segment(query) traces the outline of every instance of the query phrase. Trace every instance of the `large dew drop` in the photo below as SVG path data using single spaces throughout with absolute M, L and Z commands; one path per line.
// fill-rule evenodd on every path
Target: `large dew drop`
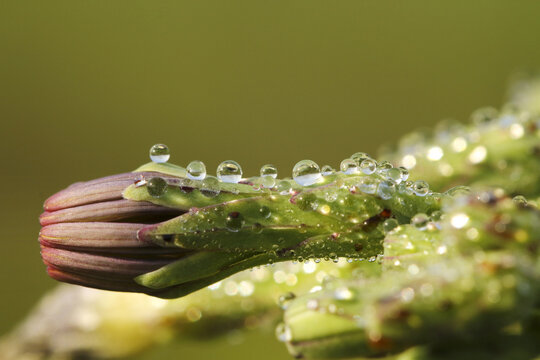
M 216 173 L 218 179 L 223 182 L 230 183 L 237 183 L 241 180 L 242 176 L 242 169 L 240 165 L 236 162 L 232 160 L 226 160 L 221 163 L 218 167 Z
M 187 176 L 189 179 L 196 180 L 203 180 L 206 176 L 206 169 L 205 165 L 202 161 L 196 160 L 194 160 L 188 164 L 187 169 L 186 167 L 187 172 Z
M 304 186 L 308 186 L 312 185 L 316 183 L 320 180 L 321 176 L 320 168 L 314 161 L 308 160 L 302 160 L 295 165 L 293 169 L 293 178 L 299 185 Z
M 270 177 L 274 179 L 277 178 L 277 173 L 278 175 L 277 168 L 277 167 L 271 164 L 265 164 L 267 165 L 263 165 L 260 170 L 260 176 L 263 177 Z
M 149 155 L 152 162 L 157 163 L 165 163 L 169 160 L 170 156 L 170 151 L 168 147 L 166 145 L 162 144 L 155 144 L 150 148 Z

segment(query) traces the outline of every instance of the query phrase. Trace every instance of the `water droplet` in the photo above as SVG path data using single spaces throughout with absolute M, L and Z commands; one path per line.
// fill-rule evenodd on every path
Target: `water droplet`
M 514 197 L 513 200 L 516 205 L 522 206 L 526 206 L 528 205 L 528 201 L 525 197 L 521 195 L 518 195 Z
M 262 217 L 266 219 L 270 217 L 271 215 L 271 209 L 266 206 L 261 206 L 260 210 L 259 208 L 259 213 Z
M 264 227 L 262 224 L 258 223 L 254 223 L 253 226 L 253 232 L 257 234 L 261 233 L 263 231 Z
M 290 194 L 292 188 L 292 184 L 287 180 L 282 180 L 278 182 L 277 187 L 277 191 L 282 195 L 286 195 Z
M 370 156 L 366 153 L 362 152 L 358 152 L 354 154 L 350 157 L 350 158 L 354 160 L 357 164 L 358 165 L 360 165 L 364 160 L 369 159 L 370 159 Z
M 158 198 L 162 196 L 166 191 L 168 186 L 166 180 L 160 177 L 152 177 L 148 182 L 146 186 L 148 193 L 153 197 Z
M 395 194 L 396 190 L 396 184 L 390 181 L 382 181 L 379 185 L 377 190 L 378 194 L 383 200 L 387 200 L 391 198 Z
M 206 176 L 206 169 L 205 165 L 202 161 L 196 160 L 194 160 L 188 164 L 187 169 L 186 167 L 187 173 L 187 177 L 192 180 L 203 180 Z
M 401 180 L 406 182 L 409 177 L 409 171 L 404 167 L 402 166 L 398 168 L 401 172 Z
M 388 218 L 390 219 L 385 220 L 383 224 L 383 230 L 385 234 L 388 233 L 400 225 L 399 224 L 397 220 L 392 218 Z
M 431 220 L 436 222 L 441 220 L 443 216 L 443 212 L 438 210 L 431 212 Z
M 493 119 L 498 116 L 498 110 L 494 108 L 490 107 L 484 107 L 486 108 L 481 108 L 474 111 L 471 115 L 471 119 L 474 124 L 478 126 L 482 126 L 487 124 L 488 123 Z
M 290 329 L 286 324 L 282 323 L 281 323 L 276 327 L 276 331 L 275 331 L 277 339 L 281 342 L 287 342 L 292 340 L 292 334 Z
M 276 181 L 275 178 L 269 175 L 265 176 L 263 176 L 260 181 L 261 185 L 265 188 L 272 188 L 276 185 Z
M 429 192 L 429 186 L 425 181 L 419 180 L 417 181 L 415 181 L 412 186 L 412 191 L 418 196 L 426 196 Z
M 166 145 L 162 144 L 154 144 L 150 149 L 149 153 L 151 161 L 155 163 L 165 163 L 169 160 L 170 156 L 170 152 L 168 147 Z
M 453 197 L 457 196 L 461 196 L 468 195 L 471 191 L 469 187 L 465 186 L 456 186 L 446 191 L 445 194 Z
M 398 185 L 398 192 L 402 194 L 408 195 L 412 195 L 413 194 L 412 187 L 412 182 L 408 181 L 406 182 L 402 182 L 402 183 Z
M 386 179 L 391 181 L 397 184 L 401 183 L 402 179 L 402 172 L 400 168 L 391 168 L 386 171 L 385 176 Z
M 238 212 L 232 212 L 230 213 L 229 213 L 226 219 L 226 226 L 228 230 L 234 232 L 238 232 L 242 227 L 245 223 L 243 216 Z
M 295 165 L 293 169 L 293 178 L 299 185 L 304 186 L 309 186 L 314 184 L 318 182 L 321 177 L 320 169 L 318 165 L 314 161 L 308 160 L 302 160 Z
M 369 175 L 373 173 L 377 170 L 377 165 L 375 160 L 371 159 L 364 159 L 360 164 L 360 168 L 363 173 L 367 175 Z
M 263 165 L 260 170 L 260 176 L 262 177 L 266 177 L 277 178 L 278 173 L 277 171 L 277 167 L 271 164 L 265 164 L 267 165 Z
M 429 217 L 424 213 L 417 213 L 411 220 L 411 224 L 415 226 L 417 228 L 421 230 L 427 229 L 426 228 L 429 222 Z
M 212 176 L 207 176 L 201 183 L 201 185 L 200 192 L 204 195 L 208 197 L 216 197 L 220 192 L 220 186 L 219 181 L 216 177 Z
M 230 160 L 226 160 L 221 163 L 218 167 L 216 173 L 218 179 L 223 182 L 228 183 L 237 183 L 241 180 L 242 176 L 242 169 L 240 165 L 236 161 Z
M 334 169 L 329 165 L 324 165 L 321 170 L 323 176 L 326 176 L 331 175 L 335 173 L 335 169 Z
M 360 190 L 361 191 L 367 194 L 375 194 L 375 193 L 377 189 L 378 181 L 370 177 L 362 177 L 357 185 Z
M 393 168 L 393 165 L 388 161 L 385 160 L 378 163 L 377 166 L 378 171 L 385 172 L 385 170 L 389 170 L 389 169 Z
M 348 158 L 350 159 L 345 159 L 341 162 L 340 167 L 341 172 L 348 175 L 358 174 L 359 173 L 359 169 L 358 165 L 355 160 Z
M 284 310 L 286 310 L 290 304 L 291 301 L 296 298 L 296 295 L 292 292 L 288 292 L 284 294 L 280 296 L 279 295 L 278 302 L 279 306 Z

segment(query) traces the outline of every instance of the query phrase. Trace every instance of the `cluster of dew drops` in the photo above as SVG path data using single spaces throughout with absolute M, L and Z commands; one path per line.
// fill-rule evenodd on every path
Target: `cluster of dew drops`
M 378 162 L 365 153 L 357 152 L 349 158 L 343 160 L 340 165 L 340 171 L 347 175 L 370 175 L 376 173 L 382 176 L 382 181 L 369 177 L 362 177 L 357 186 L 360 191 L 369 194 L 375 194 L 386 200 L 390 199 L 396 191 L 407 193 L 413 193 L 419 196 L 425 196 L 430 193 L 429 186 L 426 182 L 422 181 L 411 182 L 407 180 L 409 176 L 408 170 L 404 167 L 394 167 L 387 161 Z M 189 163 L 186 168 L 188 180 L 201 181 L 201 192 L 208 196 L 217 196 L 220 191 L 220 183 L 238 183 L 242 181 L 243 172 L 241 166 L 236 161 L 230 160 L 224 161 L 218 165 L 215 177 L 207 174 L 206 166 L 202 161 L 194 160 Z M 325 176 L 334 175 L 337 171 L 328 164 L 320 168 L 318 164 L 311 160 L 301 160 L 293 167 L 292 178 L 299 186 L 309 186 L 319 183 Z M 261 167 L 259 176 L 248 181 L 253 184 L 255 189 L 276 189 L 281 195 L 292 194 L 293 185 L 288 179 L 277 181 L 278 170 L 274 165 L 266 164 Z M 167 188 L 167 181 L 159 177 L 155 177 L 147 181 L 142 181 L 137 185 L 146 185 L 151 196 L 156 197 L 162 196 Z M 170 150 L 165 144 L 157 144 L 152 146 L 149 153 L 151 161 L 155 163 L 166 163 L 170 157 Z

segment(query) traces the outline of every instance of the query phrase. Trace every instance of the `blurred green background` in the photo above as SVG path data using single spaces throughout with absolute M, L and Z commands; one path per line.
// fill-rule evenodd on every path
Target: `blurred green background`
M 245 174 L 255 174 L 263 163 L 273 162 L 287 177 L 296 161 L 306 158 L 338 166 L 340 160 L 359 150 L 373 154 L 381 144 L 395 141 L 401 134 L 448 117 L 464 120 L 476 107 L 501 104 L 509 77 L 515 70 L 540 68 L 540 3 L 536 1 L 415 1 L 64 1 L 0 1 L 0 154 L 2 165 L 1 247 L 0 278 L 0 335 L 11 329 L 55 282 L 47 277 L 39 256 L 37 220 L 44 198 L 73 182 L 130 170 L 147 161 L 147 149 L 156 142 L 168 143 L 172 151 L 171 162 L 185 166 L 191 159 L 203 159 L 212 174 L 220 161 L 233 158 L 242 164 Z M 289 358 L 283 346 L 267 335 L 250 334 L 240 346 L 220 339 L 211 346 L 183 342 L 147 353 L 139 359 L 158 359 L 180 353 L 187 358 L 251 359 L 258 349 L 257 359 Z

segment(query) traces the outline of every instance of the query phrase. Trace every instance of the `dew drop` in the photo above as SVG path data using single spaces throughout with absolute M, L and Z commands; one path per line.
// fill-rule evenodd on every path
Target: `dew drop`
M 308 160 L 302 160 L 295 165 L 293 169 L 293 178 L 299 185 L 304 186 L 308 186 L 312 185 L 316 183 L 320 180 L 321 176 L 320 168 L 314 161 Z
M 219 181 L 216 177 L 212 176 L 208 176 L 201 182 L 201 186 L 200 191 L 204 196 L 209 197 L 216 197 L 220 192 L 220 186 Z
M 160 177 L 152 177 L 148 182 L 146 186 L 148 192 L 150 196 L 157 198 L 161 197 L 166 191 L 168 186 L 166 180 Z
M 238 232 L 242 227 L 245 223 L 243 216 L 238 212 L 232 212 L 230 213 L 229 213 L 226 219 L 226 226 L 229 231 L 234 232 Z
M 364 159 L 360 164 L 360 168 L 363 173 L 367 175 L 369 175 L 373 173 L 377 170 L 377 165 L 374 159 Z
M 273 177 L 269 175 L 265 176 L 262 176 L 260 181 L 261 185 L 265 188 L 273 188 L 276 184 L 276 179 Z
M 261 233 L 263 231 L 264 227 L 262 224 L 258 223 L 254 223 L 253 226 L 253 232 L 257 234 Z
M 323 176 L 327 176 L 331 175 L 335 173 L 335 169 L 334 169 L 329 165 L 324 165 L 321 169 L 322 174 Z
M 446 191 L 445 194 L 453 197 L 460 196 L 468 195 L 471 191 L 469 187 L 465 186 L 456 186 Z
M 358 188 L 363 192 L 367 194 L 375 194 L 377 187 L 378 183 L 377 180 L 373 179 L 370 177 L 365 177 L 361 178 L 358 184 Z
M 385 172 L 383 171 L 388 170 L 392 168 L 393 168 L 392 164 L 388 161 L 385 160 L 380 162 L 377 165 L 378 171 Z
M 292 334 L 290 328 L 285 324 L 283 323 L 279 323 L 275 331 L 277 339 L 281 342 L 287 342 L 292 340 Z
M 443 217 L 443 212 L 439 210 L 435 210 L 437 211 L 433 211 L 430 216 L 432 221 L 436 221 L 434 222 L 440 221 Z
M 277 171 L 277 167 L 271 164 L 265 164 L 267 165 L 263 165 L 260 170 L 260 176 L 263 177 L 270 177 L 274 179 L 277 178 L 278 173 Z
M 401 183 L 402 179 L 402 172 L 400 168 L 391 168 L 386 171 L 385 176 L 386 179 L 391 181 L 397 184 Z
M 154 144 L 150 149 L 149 153 L 151 161 L 155 163 L 165 163 L 169 160 L 170 156 L 170 151 L 169 149 L 166 145 L 162 144 Z
M 340 170 L 345 174 L 350 175 L 357 174 L 359 173 L 359 169 L 358 165 L 355 160 L 354 160 L 350 158 L 343 160 L 340 165 Z
M 429 186 L 425 181 L 419 180 L 417 181 L 415 181 L 412 186 L 412 191 L 418 196 L 426 196 L 429 192 Z
M 280 296 L 279 295 L 278 302 L 279 306 L 284 310 L 286 310 L 290 304 L 290 302 L 296 298 L 296 295 L 292 292 L 288 292 L 284 294 Z
M 528 201 L 525 197 L 521 195 L 516 195 L 518 196 L 513 197 L 513 202 L 517 205 L 522 206 L 526 206 L 528 205 Z
M 401 172 L 401 180 L 406 182 L 409 177 L 409 171 L 404 167 L 402 166 L 398 168 Z
M 398 221 L 395 219 L 392 218 L 385 220 L 383 224 L 383 230 L 385 234 L 388 233 L 394 229 L 399 225 Z
M 384 200 L 389 200 L 394 195 L 396 191 L 396 184 L 390 181 L 383 181 L 379 184 L 377 192 L 379 196 Z
M 277 183 L 277 191 L 282 195 L 289 195 L 292 189 L 292 184 L 287 180 L 282 180 Z
M 354 160 L 357 164 L 358 165 L 360 165 L 364 160 L 369 159 L 370 159 L 370 156 L 366 153 L 362 152 L 358 152 L 354 154 L 350 157 L 350 158 Z
M 471 119 L 474 124 L 478 126 L 480 126 L 484 125 L 488 123 L 493 119 L 498 116 L 498 112 L 495 108 L 489 107 L 484 107 L 486 108 L 481 108 L 474 111 L 471 115 Z
M 230 160 L 226 160 L 221 163 L 218 167 L 216 173 L 218 179 L 223 182 L 228 183 L 237 183 L 241 180 L 242 176 L 242 169 L 240 165 L 236 161 Z
M 427 229 L 426 228 L 429 222 L 429 216 L 424 213 L 419 213 L 415 215 L 414 215 L 412 219 L 411 220 L 411 224 L 417 228 L 421 230 Z
M 261 206 L 260 210 L 259 208 L 259 213 L 262 217 L 266 219 L 270 217 L 271 215 L 271 209 L 266 206 Z
M 205 164 L 201 161 L 197 160 L 194 160 L 188 164 L 186 169 L 187 171 L 187 177 L 192 180 L 203 180 L 206 176 L 206 168 Z

